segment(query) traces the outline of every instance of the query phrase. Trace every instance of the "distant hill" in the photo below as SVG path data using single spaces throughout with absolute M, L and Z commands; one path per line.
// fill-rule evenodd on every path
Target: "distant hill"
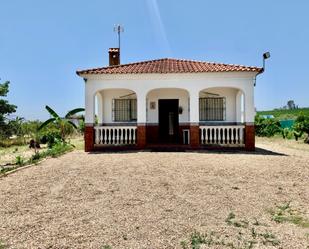
M 281 120 L 292 119 L 296 119 L 297 117 L 298 116 L 302 114 L 308 116 L 309 116 L 309 107 L 307 108 L 302 108 L 290 110 L 281 109 L 277 109 L 268 111 L 258 111 L 257 114 L 260 115 L 272 115 L 276 118 L 280 119 Z

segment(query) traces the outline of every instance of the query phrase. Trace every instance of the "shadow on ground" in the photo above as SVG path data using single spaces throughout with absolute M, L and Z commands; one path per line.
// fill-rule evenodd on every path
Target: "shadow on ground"
M 132 149 L 119 151 L 110 150 L 104 151 L 97 151 L 87 153 L 89 154 L 125 154 L 129 153 L 148 152 L 172 152 L 191 153 L 195 153 L 216 154 L 235 154 L 260 155 L 281 156 L 289 156 L 286 154 L 282 153 L 264 149 L 262 148 L 256 147 L 255 151 L 248 151 L 237 149 L 232 148 L 226 149 L 214 149 L 210 148 L 199 150 L 190 150 L 182 148 L 169 148 L 171 147 L 166 148 L 162 147 L 162 148 L 151 149 L 145 150 L 136 150 Z

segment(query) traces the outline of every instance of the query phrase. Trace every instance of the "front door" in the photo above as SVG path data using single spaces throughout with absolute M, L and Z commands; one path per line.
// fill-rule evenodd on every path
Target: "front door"
M 178 113 L 179 105 L 179 100 L 177 99 L 160 99 L 159 102 L 159 132 L 160 140 L 161 142 L 176 143 L 178 142 L 179 124 L 179 117 Z

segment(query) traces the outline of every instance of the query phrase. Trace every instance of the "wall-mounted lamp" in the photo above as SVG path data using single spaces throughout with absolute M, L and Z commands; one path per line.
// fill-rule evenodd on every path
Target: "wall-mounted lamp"
M 178 111 L 179 114 L 182 114 L 183 112 L 183 107 L 181 106 L 179 106 Z
M 270 52 L 265 52 L 263 55 L 263 72 L 265 69 L 265 59 L 266 61 L 269 57 L 270 59 Z

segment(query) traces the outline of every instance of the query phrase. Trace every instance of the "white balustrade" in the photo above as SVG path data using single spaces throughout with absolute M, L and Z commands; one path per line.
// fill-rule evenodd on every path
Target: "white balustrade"
M 94 127 L 95 131 L 95 144 L 98 145 L 132 145 L 136 144 L 137 131 L 137 127 L 135 126 L 96 126 Z
M 231 146 L 235 145 L 236 146 L 240 146 L 244 145 L 244 130 L 245 126 L 243 125 L 227 125 L 225 126 L 200 126 L 200 141 L 202 145 L 210 145 Z

